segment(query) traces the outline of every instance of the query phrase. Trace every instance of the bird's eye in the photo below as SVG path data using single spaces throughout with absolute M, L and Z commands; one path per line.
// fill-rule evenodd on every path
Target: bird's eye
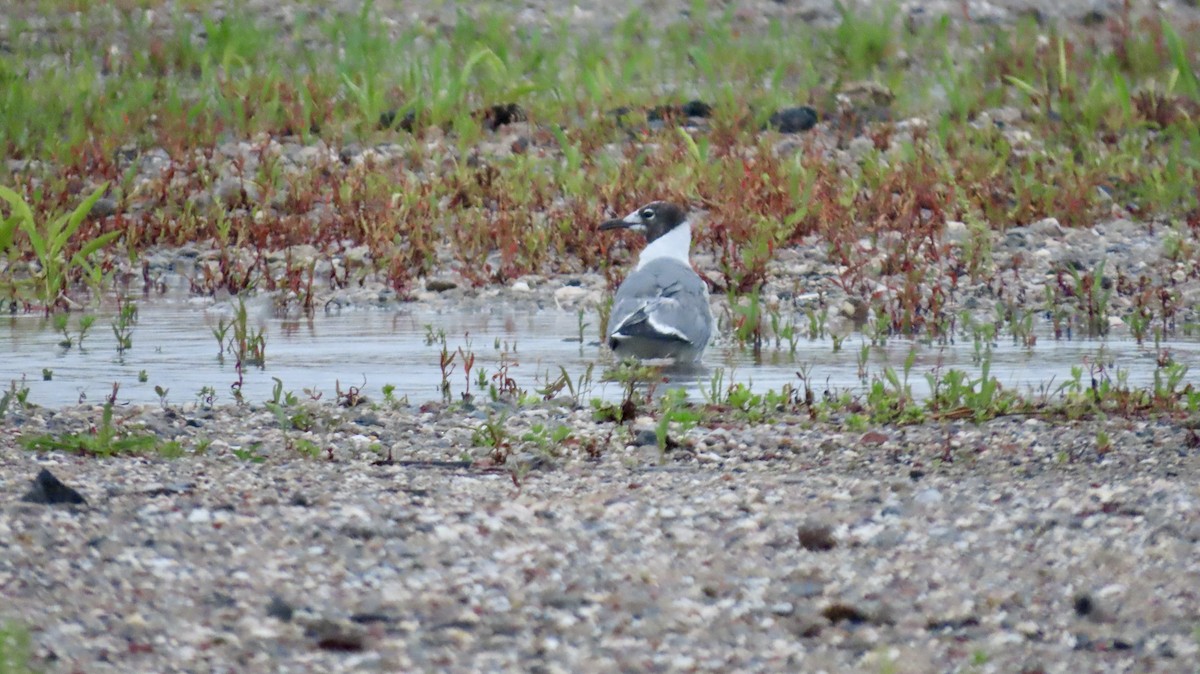
M 655 214 L 655 210 L 651 208 L 646 208 L 641 211 L 640 216 L 643 220 L 650 220 L 654 218 Z

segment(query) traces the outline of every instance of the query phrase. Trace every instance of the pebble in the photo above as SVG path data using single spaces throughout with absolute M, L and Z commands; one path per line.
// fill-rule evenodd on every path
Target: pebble
M 206 523 L 212 521 L 212 512 L 203 508 L 196 508 L 190 512 L 186 520 L 190 523 Z
M 948 242 L 958 244 L 965 242 L 969 236 L 968 229 L 965 223 L 958 221 L 947 221 L 945 225 L 945 229 L 942 237 Z
M 781 109 L 773 113 L 768 120 L 768 126 L 781 132 L 791 134 L 803 132 L 813 128 L 818 123 L 818 114 L 816 110 L 808 106 L 800 106 Z
M 94 203 L 89 214 L 91 217 L 102 218 L 115 214 L 117 212 L 118 204 L 116 200 L 109 197 L 102 197 Z
M 924 505 L 930 505 L 940 503 L 943 499 L 942 493 L 936 488 L 922 489 L 914 495 L 914 501 L 919 504 Z

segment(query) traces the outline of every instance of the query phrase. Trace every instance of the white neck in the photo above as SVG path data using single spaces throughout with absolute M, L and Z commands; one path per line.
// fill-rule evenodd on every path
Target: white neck
M 691 222 L 685 221 L 647 245 L 640 253 L 637 268 L 640 269 L 652 260 L 663 258 L 671 258 L 682 262 L 690 267 L 689 257 L 691 238 Z

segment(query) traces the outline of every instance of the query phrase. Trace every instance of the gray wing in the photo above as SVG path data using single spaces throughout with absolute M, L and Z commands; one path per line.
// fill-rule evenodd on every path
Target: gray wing
M 686 342 L 696 346 L 708 345 L 713 329 L 713 319 L 709 303 L 707 286 L 691 267 L 673 259 L 659 259 L 651 262 L 630 274 L 617 290 L 610 321 L 610 341 L 623 339 L 638 338 Z

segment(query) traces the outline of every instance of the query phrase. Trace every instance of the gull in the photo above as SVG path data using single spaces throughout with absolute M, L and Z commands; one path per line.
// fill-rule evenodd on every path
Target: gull
M 631 357 L 641 360 L 670 359 L 677 363 L 698 362 L 712 336 L 714 324 L 707 285 L 690 265 L 691 226 L 685 209 L 672 203 L 657 201 L 639 208 L 622 219 L 608 220 L 600 225 L 600 230 L 627 229 L 643 233 L 649 244 L 641 251 L 636 267 L 618 288 L 609 321 L 608 346 L 621 358 Z

